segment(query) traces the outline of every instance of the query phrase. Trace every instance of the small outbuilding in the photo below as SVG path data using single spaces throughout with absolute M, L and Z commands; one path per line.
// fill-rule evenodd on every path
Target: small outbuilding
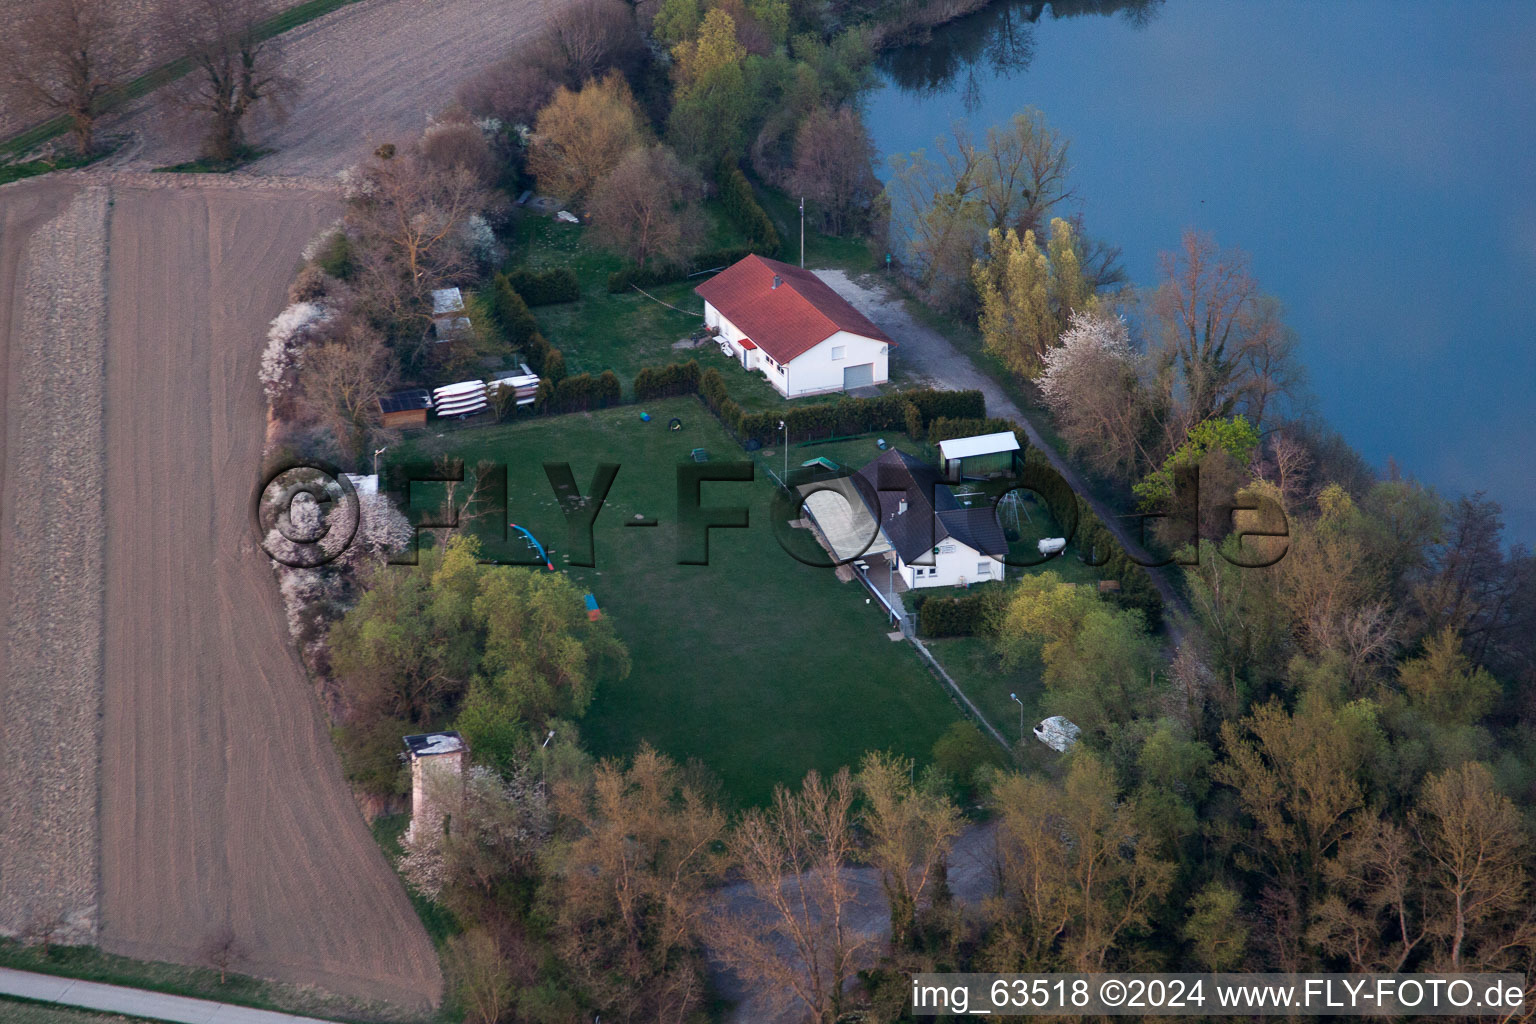
M 1020 457 L 1021 447 L 1013 430 L 950 439 L 939 442 L 942 466 L 945 477 L 954 482 L 968 477 L 977 478 L 1008 474 L 1014 471 Z
M 444 805 L 444 799 L 452 800 L 462 783 L 468 763 L 468 749 L 459 733 L 449 731 L 434 733 L 405 735 L 403 739 L 412 774 L 412 818 L 407 835 L 415 835 L 418 828 L 443 828 L 444 816 L 452 813 L 453 807 Z
M 398 391 L 381 397 L 379 401 L 383 427 L 389 428 L 420 427 L 427 425 L 427 411 L 432 407 L 431 394 L 425 389 L 418 388 Z

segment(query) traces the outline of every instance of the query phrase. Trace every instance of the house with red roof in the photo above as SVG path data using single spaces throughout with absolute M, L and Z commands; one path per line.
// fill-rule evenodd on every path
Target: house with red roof
M 722 349 L 746 369 L 761 372 L 772 386 L 787 398 L 845 390 L 884 383 L 888 380 L 888 355 L 894 343 L 883 331 L 812 273 L 799 267 L 751 254 L 694 289 L 705 301 L 705 323 L 713 330 Z

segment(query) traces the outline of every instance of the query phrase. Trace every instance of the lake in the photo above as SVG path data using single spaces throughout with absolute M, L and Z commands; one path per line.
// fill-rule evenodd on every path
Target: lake
M 1003 3 L 939 30 L 930 44 L 888 54 L 881 63 L 884 86 L 867 96 L 866 120 L 883 155 L 928 148 L 956 117 L 982 129 L 1032 105 L 1072 139 L 1071 155 L 1086 231 L 1123 248 L 1123 262 L 1135 284 L 1155 283 L 1157 253 L 1174 248 L 1188 225 L 1249 252 L 1261 287 L 1286 303 L 1320 413 L 1378 468 L 1393 457 L 1404 471 L 1452 495 L 1483 490 L 1504 506 L 1507 540 L 1536 544 L 1536 74 L 1536 3 L 1488 0 L 1467 4 L 1362 0 L 1330 5 L 1297 0 L 1217 4 L 1170 0 L 1138 19 L 1121 14 L 1055 18 L 1045 4 Z

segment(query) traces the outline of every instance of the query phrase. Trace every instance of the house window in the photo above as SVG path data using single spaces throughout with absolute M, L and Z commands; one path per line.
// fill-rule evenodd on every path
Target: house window
M 977 576 L 985 576 L 989 575 L 991 562 L 983 562 L 978 563 Z
M 835 361 L 845 359 L 845 346 L 833 346 L 831 349 L 831 359 Z

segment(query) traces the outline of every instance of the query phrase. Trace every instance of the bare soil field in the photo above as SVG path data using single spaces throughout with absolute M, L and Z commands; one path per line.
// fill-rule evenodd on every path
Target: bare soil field
M 429 117 L 452 102 L 457 85 L 476 70 L 502 57 L 520 40 L 539 32 L 549 15 L 562 6 L 559 0 L 364 0 L 283 35 L 284 70 L 297 79 L 300 88 L 290 114 L 281 124 L 254 127 L 252 142 L 276 151 L 247 168 L 249 172 L 272 175 L 332 175 L 356 163 L 382 142 L 404 144 L 419 134 Z M 178 117 L 167 116 L 168 90 L 162 90 L 126 114 L 116 129 L 138 132 L 143 144 L 131 157 L 133 167 L 164 166 L 195 158 L 197 141 Z
M 0 755 L 0 933 L 16 933 L 46 922 L 61 927 L 61 937 L 88 941 L 97 925 L 97 754 L 99 745 L 102 563 L 102 398 L 104 255 L 108 190 L 48 181 L 0 191 L 0 393 L 6 396 L 0 423 Z
M 265 401 L 255 374 L 267 320 L 279 310 L 300 249 L 336 212 L 334 197 L 324 194 L 228 185 L 115 189 L 111 216 L 106 421 L 106 613 L 101 813 L 101 945 L 106 951 L 140 958 L 195 962 L 206 938 L 227 924 L 244 947 L 246 973 L 424 1008 L 440 997 L 441 981 L 435 951 L 348 793 L 319 703 L 291 646 L 269 563 L 254 544 L 251 508 L 264 435 Z

